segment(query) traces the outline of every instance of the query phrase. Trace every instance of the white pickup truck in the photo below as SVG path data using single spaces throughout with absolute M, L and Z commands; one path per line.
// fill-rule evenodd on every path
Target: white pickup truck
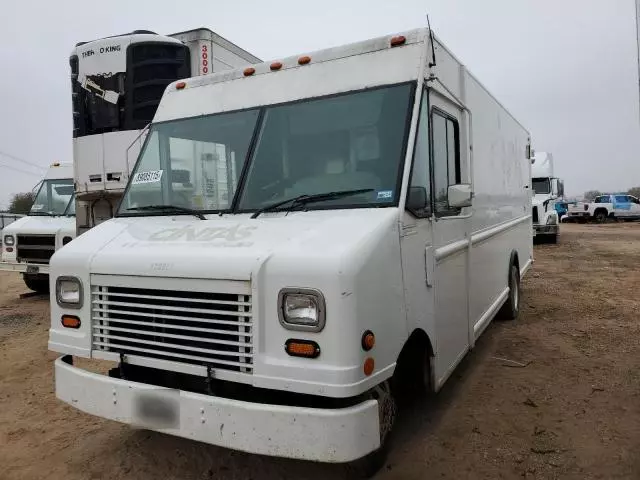
M 603 223 L 608 219 L 636 220 L 640 218 L 640 200 L 633 196 L 626 194 L 617 194 L 613 195 L 607 194 L 596 197 L 593 202 L 587 203 L 578 203 L 575 205 L 569 205 L 567 216 L 569 220 L 586 221 L 595 221 L 599 223 Z

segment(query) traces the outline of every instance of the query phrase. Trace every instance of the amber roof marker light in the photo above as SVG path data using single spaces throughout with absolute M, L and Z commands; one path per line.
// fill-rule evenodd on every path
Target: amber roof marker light
M 391 47 L 394 47 L 404 45 L 406 42 L 406 37 L 401 35 L 397 36 L 392 37 L 390 43 Z
M 270 70 L 272 71 L 276 71 L 281 69 L 283 66 L 282 62 L 273 62 L 270 66 Z
M 256 70 L 252 67 L 245 68 L 243 73 L 245 77 L 250 76 L 254 74 Z
M 181 90 L 185 88 L 186 86 L 186 82 L 178 82 L 175 86 L 176 90 Z
M 306 65 L 310 63 L 311 61 L 311 57 L 309 56 L 301 56 L 298 60 L 298 64 L 301 65 Z

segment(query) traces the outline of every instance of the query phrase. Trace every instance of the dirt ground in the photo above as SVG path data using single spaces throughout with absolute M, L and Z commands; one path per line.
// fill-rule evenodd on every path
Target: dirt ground
M 563 225 L 560 244 L 535 246 L 535 266 L 523 282 L 523 304 L 519 321 L 507 323 L 493 323 L 444 388 L 426 404 L 400 415 L 388 463 L 377 479 L 548 479 L 640 479 L 640 331 L 638 294 L 640 290 L 640 224 L 613 224 L 609 225 Z M 26 289 L 15 274 L 0 274 L 0 479 L 198 479 L 245 480 L 349 478 L 345 467 L 248 455 L 129 427 L 83 414 L 54 399 L 52 353 L 47 352 L 48 297 L 18 298 Z

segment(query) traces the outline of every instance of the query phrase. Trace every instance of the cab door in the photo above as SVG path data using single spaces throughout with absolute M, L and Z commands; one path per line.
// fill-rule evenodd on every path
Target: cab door
M 631 203 L 630 212 L 630 217 L 634 218 L 635 219 L 640 218 L 640 200 L 637 198 L 633 196 L 629 195 L 630 203 Z
M 463 112 L 459 106 L 434 89 L 429 89 L 429 98 L 431 134 L 431 145 L 433 229 L 435 295 L 435 325 L 438 342 L 438 354 L 436 364 L 436 382 L 442 384 L 470 347 L 472 330 L 469 317 L 469 280 L 471 207 L 461 208 L 452 205 L 449 191 L 451 186 L 471 183 L 468 153 L 466 146 L 466 127 L 463 121 Z
M 620 218 L 626 218 L 631 216 L 632 212 L 631 210 L 632 204 L 629 196 L 625 195 L 612 195 L 614 215 Z

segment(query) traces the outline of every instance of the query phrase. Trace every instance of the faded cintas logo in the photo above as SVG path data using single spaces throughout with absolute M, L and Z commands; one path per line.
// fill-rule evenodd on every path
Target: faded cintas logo
M 128 230 L 129 235 L 140 242 L 159 243 L 167 243 L 176 242 L 180 243 L 187 242 L 195 244 L 208 245 L 212 245 L 224 247 L 247 247 L 253 245 L 253 242 L 247 241 L 251 236 L 257 227 L 236 224 L 228 227 L 213 227 L 197 228 L 192 225 L 181 226 L 163 229 L 150 233 L 148 229 L 133 225 Z

